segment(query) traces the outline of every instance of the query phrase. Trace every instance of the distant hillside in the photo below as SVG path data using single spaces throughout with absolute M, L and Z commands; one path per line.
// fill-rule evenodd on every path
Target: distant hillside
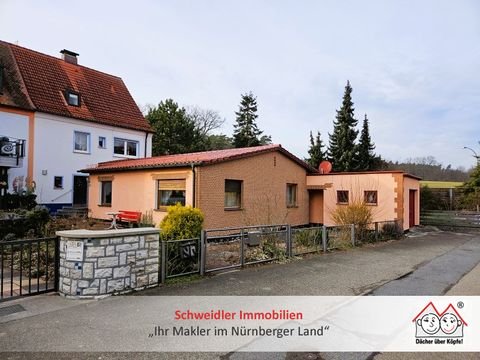
M 388 162 L 388 169 L 393 170 L 402 170 L 413 175 L 419 176 L 424 180 L 430 181 L 464 182 L 468 180 L 470 174 L 463 168 L 454 169 L 449 165 L 445 167 L 439 163 L 432 157 L 427 157 L 425 158 L 421 158 L 409 159 L 404 162 Z

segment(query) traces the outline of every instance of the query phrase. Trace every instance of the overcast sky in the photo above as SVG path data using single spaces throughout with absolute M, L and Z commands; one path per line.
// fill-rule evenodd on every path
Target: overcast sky
M 471 167 L 476 161 L 464 146 L 471 147 L 480 154 L 480 1 L 471 0 L 439 1 L 366 1 L 251 1 L 247 0 L 193 1 L 38 1 L 0 0 L 0 39 L 55 56 L 64 48 L 80 53 L 80 64 L 122 77 L 137 104 L 153 104 L 170 97 L 184 106 L 193 105 L 216 110 L 227 120 L 221 132 L 231 135 L 241 93 L 252 91 L 257 97 L 260 129 L 299 157 L 306 157 L 309 144 L 309 130 L 320 131 L 326 143 L 348 79 L 352 83 L 356 118 L 362 120 L 366 112 L 377 153 L 390 161 L 431 155 L 445 165 Z

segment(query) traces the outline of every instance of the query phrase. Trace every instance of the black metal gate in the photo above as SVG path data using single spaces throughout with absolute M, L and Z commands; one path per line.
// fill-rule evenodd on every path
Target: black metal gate
M 0 301 L 8 300 L 22 296 L 34 295 L 58 290 L 59 248 L 59 239 L 55 237 L 29 240 L 22 240 L 6 241 L 0 242 Z

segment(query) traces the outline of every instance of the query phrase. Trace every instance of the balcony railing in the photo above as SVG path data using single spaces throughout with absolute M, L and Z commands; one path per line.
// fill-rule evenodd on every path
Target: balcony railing
M 0 162 L 6 162 L 1 160 L 1 159 L 8 160 L 4 158 L 9 158 L 8 161 L 12 166 L 21 166 L 21 161 L 25 156 L 25 140 L 21 139 L 18 139 L 6 136 L 0 135 L 0 158 Z

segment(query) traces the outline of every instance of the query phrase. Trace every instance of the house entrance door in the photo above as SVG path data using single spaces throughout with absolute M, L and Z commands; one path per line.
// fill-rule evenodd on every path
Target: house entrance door
M 415 200 L 416 190 L 409 190 L 409 228 L 410 228 L 416 225 L 415 222 L 416 215 L 415 211 L 416 207 Z
M 87 193 L 88 185 L 87 181 L 88 177 L 86 176 L 74 176 L 73 183 L 73 206 L 85 207 L 87 204 Z
M 324 224 L 324 190 L 309 190 L 309 213 L 310 215 L 309 220 L 310 224 Z

